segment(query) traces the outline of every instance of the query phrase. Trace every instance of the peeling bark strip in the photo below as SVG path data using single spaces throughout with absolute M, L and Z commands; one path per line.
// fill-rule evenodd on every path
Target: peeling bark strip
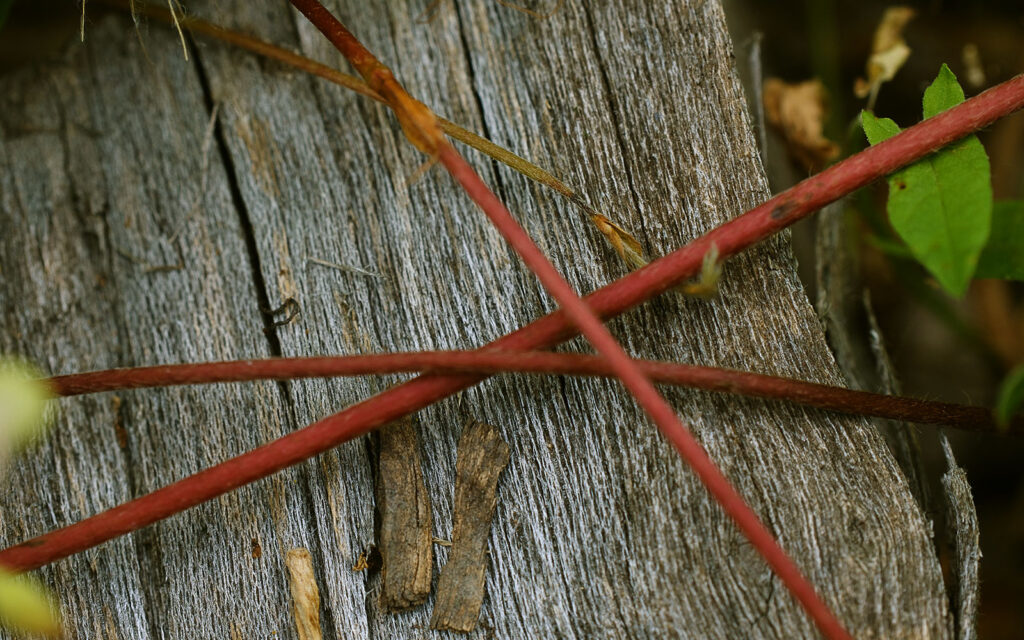
M 470 632 L 475 628 L 484 596 L 487 539 L 496 504 L 496 492 L 499 476 L 508 464 L 510 455 L 509 446 L 493 426 L 480 422 L 474 422 L 466 427 L 458 443 L 456 470 L 456 488 L 452 542 L 449 560 L 441 572 L 431 624 L 432 629 Z
M 422 604 L 429 594 L 432 575 L 432 523 L 430 502 L 423 479 L 419 441 L 414 423 L 406 418 L 381 430 L 379 467 L 377 489 L 381 520 L 379 547 L 383 560 L 383 590 L 379 604 L 388 610 L 402 610 Z
M 315 579 L 311 556 L 308 550 L 304 548 L 295 548 L 287 552 L 285 562 L 289 575 L 289 585 L 293 603 L 292 609 L 296 625 L 299 640 L 322 640 L 319 616 L 320 599 L 319 592 Z
M 946 458 L 948 469 L 941 479 L 945 500 L 947 536 L 955 554 L 955 561 L 951 562 L 955 593 L 951 594 L 956 628 L 954 637 L 958 640 L 976 640 L 980 590 L 979 569 L 981 556 L 978 518 L 969 483 L 965 472 L 956 462 L 949 440 L 944 434 L 939 438 Z

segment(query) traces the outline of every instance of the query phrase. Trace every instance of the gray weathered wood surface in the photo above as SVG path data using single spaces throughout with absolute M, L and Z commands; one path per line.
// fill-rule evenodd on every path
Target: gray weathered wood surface
M 53 373 L 126 365 L 248 357 L 478 346 L 552 309 L 552 303 L 467 198 L 437 169 L 413 181 L 423 158 L 405 143 L 386 109 L 330 85 L 216 43 L 201 41 L 187 63 L 172 33 L 157 24 L 143 30 L 144 53 L 126 18 L 115 16 L 90 20 L 85 45 L 72 44 L 61 58 L 0 76 L 0 351 L 23 353 Z M 489 0 L 444 1 L 433 23 L 416 22 L 428 0 L 332 4 L 338 13 L 420 98 L 439 112 L 556 171 L 660 255 L 767 197 L 720 7 L 715 1 L 565 3 L 549 20 L 537 20 Z M 450 536 L 456 440 L 469 418 L 496 424 L 511 447 L 511 462 L 500 484 L 482 619 L 500 637 L 813 637 L 808 619 L 617 385 L 608 381 L 504 376 L 419 413 L 436 536 Z M 63 602 L 70 638 L 295 638 L 283 555 L 292 547 L 309 547 L 319 583 L 324 637 L 440 637 L 427 629 L 432 602 L 407 613 L 385 614 L 377 604 L 378 574 L 350 571 L 360 553 L 374 542 L 373 465 L 365 438 L 133 535 L 42 570 Z M 858 638 L 949 637 L 952 621 L 930 530 L 881 437 L 869 422 L 768 403 L 667 389 L 680 413 Z M 7 476 L 0 497 L 0 539 L 8 543 L 87 516 L 286 433 L 383 388 L 384 380 L 334 380 L 157 390 L 67 400 L 48 442 Z M 783 238 L 728 263 L 719 297 L 709 300 L 661 299 L 612 323 L 615 334 L 637 355 L 750 369 L 836 384 L 840 380 Z M 469 153 L 470 159 L 581 293 L 623 274 L 619 261 L 577 211 L 518 175 Z M 339 56 L 284 3 L 189 3 L 193 12 L 340 65 Z M 296 297 L 303 315 L 266 339 L 259 307 Z M 309 263 L 310 258 L 368 269 L 379 279 Z M 216 135 L 204 153 L 204 132 L 216 105 Z

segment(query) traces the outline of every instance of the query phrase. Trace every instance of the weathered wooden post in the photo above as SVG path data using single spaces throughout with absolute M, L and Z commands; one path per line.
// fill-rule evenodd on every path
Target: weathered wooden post
M 235 358 L 480 346 L 551 309 L 553 304 L 475 207 L 436 169 L 416 179 L 422 161 L 382 106 L 223 44 L 198 39 L 187 62 L 173 33 L 155 24 L 136 37 L 129 19 L 114 15 L 89 20 L 85 44 L 71 44 L 61 59 L 0 75 L 0 350 L 26 355 L 52 373 L 131 365 Z M 716 1 L 565 3 L 548 19 L 537 19 L 489 0 L 443 2 L 430 23 L 417 20 L 427 2 L 350 3 L 334 8 L 415 94 L 438 112 L 555 171 L 657 255 L 669 251 L 768 196 L 720 8 Z M 480 637 L 756 637 L 813 637 L 807 618 L 615 382 L 503 375 L 420 413 L 418 421 L 436 537 L 451 535 L 456 441 L 470 419 L 496 425 L 511 446 L 511 460 L 500 483 Z M 288 550 L 308 547 L 319 591 L 323 637 L 427 637 L 433 599 L 406 613 L 385 613 L 378 603 L 379 573 L 351 569 L 375 540 L 374 448 L 363 439 L 169 520 L 42 570 L 62 601 L 72 637 L 297 637 L 285 560 Z M 671 390 L 666 393 L 712 454 L 857 637 L 948 637 L 953 621 L 927 521 L 871 422 L 758 401 Z M 9 544 L 106 509 L 325 416 L 382 388 L 382 381 L 348 379 L 180 388 L 68 399 L 47 442 L 7 476 L 0 497 L 0 540 Z M 665 297 L 612 323 L 616 335 L 638 356 L 726 366 L 832 383 L 841 381 L 783 238 L 730 261 L 713 300 Z M 478 168 L 578 290 L 584 293 L 624 273 L 617 258 L 579 212 L 521 176 L 470 153 Z M 338 54 L 284 3 L 190 3 L 196 14 L 341 65 Z M 262 312 L 293 298 L 302 310 L 297 320 L 265 332 Z

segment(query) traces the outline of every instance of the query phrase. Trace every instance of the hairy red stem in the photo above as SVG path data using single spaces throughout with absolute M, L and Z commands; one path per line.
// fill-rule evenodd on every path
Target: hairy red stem
M 464 159 L 449 144 L 440 148 L 440 161 L 488 216 L 557 301 L 561 307 L 592 345 L 603 355 L 613 371 L 715 499 L 768 564 L 826 637 L 836 640 L 851 638 L 834 614 L 796 564 L 777 542 L 774 536 L 712 460 L 703 447 L 660 395 L 652 383 L 614 338 L 602 322 L 562 277 L 513 218 L 500 201 L 485 185 Z
M 1024 106 L 1024 76 L 1017 76 L 951 109 L 910 128 L 817 174 L 683 247 L 587 296 L 588 305 L 604 318 L 620 314 L 695 275 L 710 244 L 716 242 L 733 254 L 757 243 L 833 201 L 1003 117 Z M 141 497 L 74 524 L 0 551 L 0 564 L 22 571 L 35 568 L 143 527 L 300 462 L 480 382 L 488 376 L 467 374 L 449 375 L 427 374 L 395 387 L 279 439 Z M 558 310 L 488 345 L 487 349 L 527 350 L 549 348 L 575 335 L 563 312 Z
M 259 359 L 115 369 L 57 376 L 46 381 L 56 395 L 66 397 L 83 394 L 167 386 L 267 380 L 425 372 L 436 373 L 506 373 L 511 372 L 610 377 L 614 374 L 607 362 L 598 356 L 537 351 L 422 351 L 340 356 Z M 964 405 L 858 391 L 794 379 L 720 368 L 645 360 L 634 361 L 652 381 L 712 391 L 777 400 L 849 414 L 928 424 L 941 424 L 975 432 L 1024 436 L 1024 419 L 1018 419 L 1006 430 L 997 427 L 991 410 L 985 407 Z
M 571 321 L 606 360 L 615 374 L 724 510 L 785 585 L 826 637 L 837 640 L 851 638 L 840 622 L 758 516 L 715 464 L 705 450 L 597 316 L 562 276 L 497 197 L 443 135 L 436 119 L 425 106 L 413 100 L 394 78 L 390 70 L 382 64 L 317 0 L 291 0 L 293 4 L 332 42 L 359 71 L 366 81 L 386 99 L 396 114 L 408 138 L 420 149 L 435 156 L 486 215 L 555 299 Z

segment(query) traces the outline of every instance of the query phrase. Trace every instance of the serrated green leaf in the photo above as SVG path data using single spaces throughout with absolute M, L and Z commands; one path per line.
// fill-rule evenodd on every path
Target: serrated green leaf
M 30 577 L 15 575 L 0 568 L 0 625 L 14 631 L 57 636 L 62 633 L 59 612 L 43 587 Z
M 892 120 L 888 118 L 877 118 L 869 111 L 862 111 L 861 116 L 861 121 L 862 127 L 870 144 L 874 145 L 895 135 L 901 131 L 900 127 Z
M 917 260 L 929 270 L 946 290 L 957 296 L 963 295 L 976 268 L 979 257 L 989 235 L 992 212 L 992 197 L 989 160 L 976 136 L 970 136 L 890 176 L 887 208 L 891 225 Z M 963 101 L 964 95 L 951 71 L 944 65 L 937 78 L 926 92 L 923 102 L 926 116 L 934 115 Z M 893 121 L 864 112 L 860 121 L 870 144 L 876 144 L 898 133 L 900 129 Z
M 964 101 L 965 95 L 955 76 L 946 64 L 943 64 L 938 75 L 931 85 L 926 89 L 923 99 L 923 115 L 926 119 L 934 116 Z
M 1003 427 L 1007 426 L 1011 418 L 1021 407 L 1024 402 L 1024 365 L 1020 365 L 1013 370 L 1004 380 L 1000 386 L 995 411 L 998 424 Z
M 994 278 L 1024 281 L 1024 200 L 994 202 L 990 237 L 982 252 L 975 275 L 976 278 Z

